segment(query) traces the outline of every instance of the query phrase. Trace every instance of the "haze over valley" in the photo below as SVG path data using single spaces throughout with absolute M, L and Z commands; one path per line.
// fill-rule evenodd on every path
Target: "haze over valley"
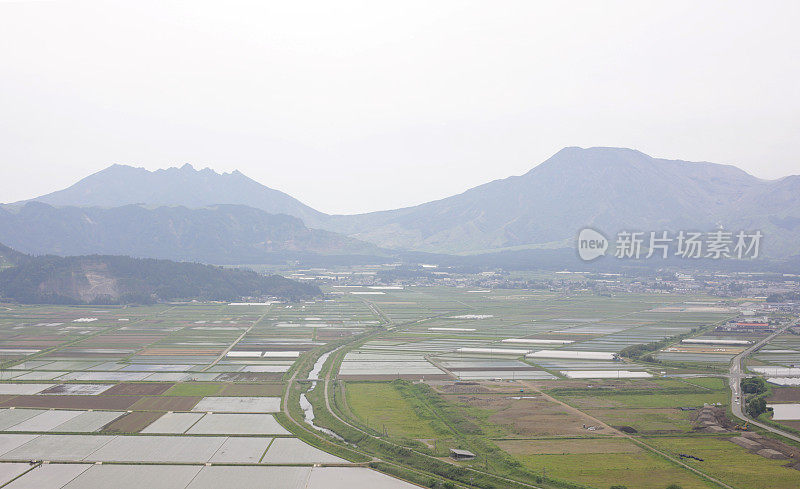
M 0 211 L 0 234 L 8 245 L 28 253 L 76 254 L 99 253 L 219 263 L 258 263 L 277 253 L 388 256 L 397 251 L 445 254 L 478 254 L 511 250 L 572 248 L 579 229 L 593 227 L 611 235 L 623 230 L 649 232 L 691 230 L 710 232 L 720 227 L 733 231 L 759 230 L 766 235 L 763 256 L 783 260 L 798 254 L 795 245 L 800 239 L 800 176 L 789 176 L 776 180 L 761 180 L 733 166 L 653 158 L 635 150 L 619 148 L 585 148 L 567 147 L 523 175 L 492 181 L 455 196 L 413 207 L 356 215 L 326 215 L 288 195 L 253 180 L 238 171 L 220 174 L 208 168 L 197 170 L 190 165 L 154 171 L 117 164 L 82 179 L 68 188 L 22 202 L 5 205 Z
M 137 2 L 0 0 L 0 489 L 800 489 L 800 29 L 800 2 L 665 1 L 407 0 Z

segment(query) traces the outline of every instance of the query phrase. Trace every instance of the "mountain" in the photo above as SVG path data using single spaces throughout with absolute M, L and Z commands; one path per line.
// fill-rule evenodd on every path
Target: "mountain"
M 7 246 L 0 244 L 0 271 L 4 268 L 12 266 L 17 264 L 21 262 L 26 256 Z
M 0 210 L 0 235 L 7 244 L 26 253 L 59 255 L 108 254 L 222 264 L 265 263 L 273 261 L 276 255 L 284 257 L 307 254 L 353 255 L 358 254 L 383 254 L 373 245 L 327 231 L 308 229 L 300 219 L 286 215 L 275 215 L 250 207 L 235 205 L 220 205 L 195 209 L 178 206 L 151 207 L 132 205 L 111 208 L 89 207 L 57 207 L 34 201 Z
M 309 224 L 319 222 L 325 215 L 284 193 L 265 186 L 236 171 L 221 174 L 209 169 L 196 170 L 189 164 L 177 167 L 152 171 L 125 165 L 116 164 L 83 179 L 68 188 L 38 197 L 33 200 L 57 206 L 104 207 L 108 208 L 134 204 L 144 204 L 154 206 L 181 206 L 196 208 L 220 204 L 233 204 L 249 206 L 273 214 L 285 214 L 299 218 Z
M 248 270 L 230 269 L 193 263 L 178 263 L 166 260 L 139 259 L 123 256 L 107 256 L 93 255 L 67 257 L 47 256 L 27 257 L 15 266 L 0 270 L 0 297 L 10 298 L 23 303 L 96 304 L 149 303 L 160 300 L 238 300 L 244 297 L 279 297 L 297 300 L 322 296 L 320 289 L 314 285 L 304 284 L 276 275 L 266 276 Z
M 265 259 L 265 253 L 303 252 L 386 256 L 377 248 L 450 254 L 470 254 L 539 249 L 573 248 L 576 235 L 583 227 L 593 227 L 612 239 L 621 230 L 650 232 L 689 230 L 709 232 L 721 226 L 730 231 L 762 231 L 762 256 L 782 258 L 798 254 L 796 245 L 800 240 L 800 175 L 773 181 L 759 179 L 733 166 L 654 158 L 630 148 L 565 148 L 523 175 L 493 181 L 454 196 L 412 207 L 357 215 L 331 216 L 315 211 L 287 195 L 264 186 L 237 172 L 222 175 L 208 169 L 198 171 L 188 165 L 154 172 L 118 164 L 86 178 L 64 190 L 40 197 L 31 203 L 5 206 L 6 214 L 0 213 L 0 238 L 24 251 L 40 253 L 117 253 L 219 263 L 253 262 Z M 283 213 L 302 219 L 313 231 L 298 223 L 264 213 Z M 29 206 L 43 203 L 66 207 L 56 209 Z M 316 228 L 346 235 L 351 239 L 320 232 Z
M 764 251 L 783 256 L 795 253 L 794 246 L 800 239 L 800 177 L 789 177 L 776 181 L 760 180 L 733 166 L 653 158 L 638 151 L 620 148 L 582 148 L 569 146 L 525 174 L 491 182 L 451 197 L 408 208 L 350 216 L 332 216 L 322 227 L 389 248 L 445 253 L 470 253 L 531 248 L 560 248 L 570 246 L 580 229 L 591 226 L 612 237 L 620 230 L 646 231 L 677 230 L 713 231 L 719 224 L 730 230 L 763 230 L 765 237 Z

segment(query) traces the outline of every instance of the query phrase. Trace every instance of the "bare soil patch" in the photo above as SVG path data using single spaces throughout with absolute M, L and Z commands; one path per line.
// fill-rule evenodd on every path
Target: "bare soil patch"
M 737 437 L 732 438 L 729 440 L 740 445 L 752 452 L 764 456 L 760 451 L 764 449 L 772 450 L 781 454 L 789 459 L 787 466 L 792 466 L 796 465 L 800 466 L 800 449 L 777 440 L 754 432 L 743 432 Z M 742 442 L 737 442 L 737 440 L 745 440 Z
M 587 380 L 579 379 L 573 380 L 559 379 L 561 380 L 537 381 L 527 381 L 531 384 L 544 390 L 553 389 L 584 389 L 595 390 L 602 392 L 605 390 L 637 390 L 648 389 L 659 390 L 665 387 L 659 383 L 643 379 L 630 380 L 608 379 L 593 379 Z M 624 368 L 625 364 L 621 363 L 619 368 Z
M 189 411 L 198 403 L 201 397 L 179 396 L 164 396 L 162 397 L 143 397 L 129 408 L 140 411 Z
M 505 428 L 513 435 L 524 436 L 566 436 L 585 435 L 590 432 L 585 428 L 597 424 L 589 418 L 581 416 L 559 404 L 550 401 L 540 396 L 531 398 L 513 399 L 507 395 L 470 396 L 464 395 L 457 398 L 460 403 L 490 411 L 488 421 Z
M 800 402 L 800 388 L 796 387 L 776 387 L 772 386 L 772 395 L 769 397 L 768 402 L 776 402 L 780 403 L 785 402 Z
M 112 433 L 137 433 L 163 415 L 163 413 L 151 412 L 132 412 L 118 418 L 102 428 L 101 432 Z
M 514 455 L 559 454 L 624 453 L 637 453 L 643 450 L 626 439 L 620 438 L 608 438 L 606 439 L 587 439 L 581 440 L 577 439 L 563 440 L 502 440 L 495 442 L 499 447 L 508 453 Z
M 497 394 L 520 395 L 520 388 L 526 392 L 530 392 L 530 386 L 518 381 L 506 382 L 508 381 L 479 381 L 469 382 L 438 383 L 432 383 L 431 387 L 443 394 L 473 394 L 492 393 Z

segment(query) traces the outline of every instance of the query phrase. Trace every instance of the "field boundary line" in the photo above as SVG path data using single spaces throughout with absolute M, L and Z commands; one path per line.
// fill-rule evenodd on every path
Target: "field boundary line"
M 210 364 L 205 367 L 199 372 L 205 372 L 216 365 L 251 331 L 258 323 L 262 321 L 271 310 L 273 306 L 270 304 L 267 308 L 265 312 L 254 322 L 232 343 Z

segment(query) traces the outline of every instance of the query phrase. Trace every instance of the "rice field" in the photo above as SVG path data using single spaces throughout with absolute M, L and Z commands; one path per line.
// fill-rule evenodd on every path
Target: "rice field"
M 216 489 L 222 487 L 237 489 L 259 488 L 268 489 L 348 489 L 354 487 L 379 487 L 389 489 L 410 489 L 418 487 L 365 468 L 326 467 L 232 466 L 156 465 L 139 464 L 135 465 L 118 464 L 106 465 L 52 463 L 33 468 L 29 464 L 15 463 L 0 464 L 0 485 L 14 480 L 4 487 L 15 489 L 63 488 L 68 489 L 104 489 L 109 487 L 109 481 L 113 481 L 114 487 L 120 489 L 139 489 L 143 487 L 158 489 Z
M 0 485 L 12 481 L 7 487 L 107 487 L 113 479 L 115 487 L 257 487 L 284 488 L 327 487 L 317 476 L 317 482 L 307 482 L 326 464 L 349 464 L 294 437 L 272 414 L 280 411 L 285 372 L 306 352 L 374 326 L 379 320 L 360 300 L 294 304 L 267 304 L 244 307 L 220 304 L 161 305 L 125 308 L 98 308 L 13 305 L 0 311 Z M 387 487 L 412 487 L 381 474 L 362 468 L 330 475 L 344 484 L 381 483 Z M 29 460 L 47 460 L 44 466 L 30 466 Z
M 708 487 L 699 477 L 619 438 L 616 427 L 629 426 L 640 436 L 681 436 L 693 430 L 691 415 L 679 408 L 727 402 L 727 386 L 662 378 L 694 371 L 690 368 L 623 360 L 617 354 L 628 346 L 651 343 L 725 320 L 732 314 L 726 306 L 691 307 L 692 296 L 631 294 L 606 298 L 580 293 L 568 298 L 546 290 L 498 290 L 416 286 L 371 288 L 367 287 L 327 287 L 325 300 L 249 305 L 198 303 L 131 307 L 11 306 L 0 310 L 0 482 L 13 481 L 5 487 L 108 487 L 108 480 L 120 481 L 114 487 L 258 487 L 327 489 L 380 487 L 403 489 L 416 486 L 351 463 L 298 439 L 281 423 L 282 397 L 294 368 L 333 342 L 345 343 L 368 331 L 376 333 L 349 345 L 333 360 L 337 404 L 345 417 L 387 438 L 446 459 L 450 446 L 470 447 L 478 452 L 478 468 L 488 452 L 497 455 L 489 470 L 511 470 L 500 465 L 511 459 L 528 470 L 595 487 L 621 482 L 633 487 L 660 489 L 666 480 L 685 487 Z M 692 350 L 706 345 L 677 345 L 681 350 L 656 352 L 657 357 L 691 365 L 725 364 L 734 352 Z M 789 339 L 777 340 L 758 355 L 764 368 L 790 368 L 800 344 Z M 423 386 L 413 395 L 397 386 Z M 29 459 L 51 462 L 31 469 Z M 598 461 L 603 450 L 609 455 L 604 464 Z

